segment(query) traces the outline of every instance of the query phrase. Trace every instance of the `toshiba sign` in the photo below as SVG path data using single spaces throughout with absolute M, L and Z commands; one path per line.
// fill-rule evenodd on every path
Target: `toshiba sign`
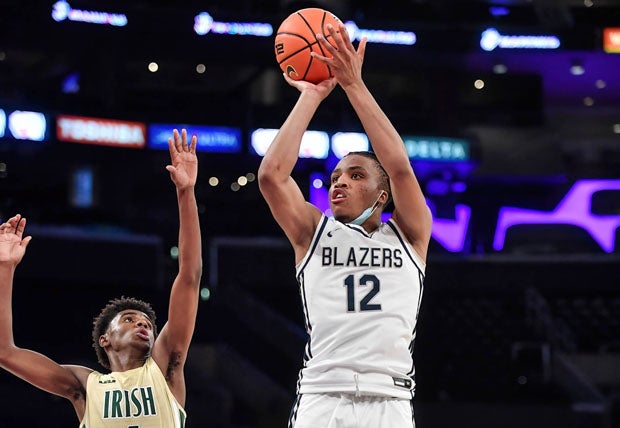
M 56 134 L 59 141 L 112 146 L 131 148 L 144 148 L 146 144 L 146 127 L 145 123 L 139 122 L 133 122 L 76 116 L 60 115 L 57 119 Z
M 609 53 L 620 53 L 620 26 L 615 28 L 605 28 L 603 32 L 603 40 L 604 50 Z

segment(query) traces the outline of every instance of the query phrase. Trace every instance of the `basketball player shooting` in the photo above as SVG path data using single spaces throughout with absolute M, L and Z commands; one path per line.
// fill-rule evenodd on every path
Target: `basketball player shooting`
M 414 428 L 413 399 L 415 390 L 413 352 L 417 321 L 422 295 L 426 259 L 432 224 L 432 217 L 407 155 L 402 139 L 377 103 L 362 79 L 362 67 L 366 46 L 365 38 L 354 48 L 343 24 L 327 26 L 336 47 L 317 35 L 328 55 L 311 54 L 331 68 L 334 77 L 315 84 L 283 76 L 289 84 L 300 91 L 298 100 L 263 158 L 258 174 L 260 189 L 276 221 L 283 230 L 294 250 L 297 277 L 309 337 L 297 386 L 297 397 L 288 423 L 291 428 L 339 427 L 356 428 Z M 291 176 L 298 157 L 302 136 L 319 106 L 337 84 L 343 89 L 370 140 L 373 152 L 353 152 L 342 158 L 333 171 L 329 190 L 330 206 L 334 218 L 328 218 L 314 206 L 306 202 L 300 189 Z M 391 217 L 385 224 L 381 219 L 382 210 L 392 198 L 395 208 Z
M 43 390 L 68 399 L 75 409 L 81 428 L 125 428 L 134 426 L 144 428 L 182 428 L 185 424 L 186 414 L 184 408 L 186 393 L 183 369 L 194 329 L 199 297 L 199 287 L 202 270 L 200 226 L 194 191 L 198 170 L 195 135 L 188 146 L 186 130 L 179 134 L 175 129 L 169 143 L 171 164 L 166 167 L 176 188 L 179 213 L 179 270 L 171 288 L 167 322 L 158 335 L 154 314 L 150 304 L 137 299 L 124 297 L 111 300 L 94 321 L 93 342 L 99 361 L 111 373 L 100 373 L 84 366 L 61 365 L 34 351 L 17 347 L 14 342 L 12 323 L 12 286 L 15 269 L 24 256 L 31 237 L 24 235 L 26 219 L 19 215 L 14 216 L 0 226 L 0 366 L 15 375 Z

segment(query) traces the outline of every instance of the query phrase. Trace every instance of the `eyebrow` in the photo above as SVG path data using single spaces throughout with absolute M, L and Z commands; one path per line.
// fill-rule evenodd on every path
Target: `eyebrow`
M 149 323 L 153 324 L 153 323 L 149 316 L 144 313 L 140 311 L 132 310 L 128 310 L 130 311 L 122 311 L 117 314 L 121 317 L 128 315 L 143 315 L 149 322 Z
M 366 171 L 366 168 L 362 166 L 354 165 L 349 167 L 345 170 L 350 171 L 358 171 L 356 170 Z M 342 172 L 342 170 L 341 168 L 337 168 L 332 171 L 332 176 L 334 173 L 338 173 Z

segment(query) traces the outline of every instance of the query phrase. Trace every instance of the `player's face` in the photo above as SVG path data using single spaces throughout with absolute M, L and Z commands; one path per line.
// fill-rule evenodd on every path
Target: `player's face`
M 329 192 L 330 206 L 333 216 L 338 220 L 344 222 L 349 222 L 359 216 L 362 211 L 374 204 L 379 196 L 381 191 L 379 187 L 379 175 L 374 160 L 361 155 L 350 155 L 345 157 L 338 163 L 331 176 L 331 183 Z
M 140 311 L 133 309 L 128 309 L 120 312 L 113 318 L 107 331 L 113 345 L 120 346 L 123 344 L 129 344 L 150 350 L 154 342 L 154 331 L 152 322 L 146 314 Z

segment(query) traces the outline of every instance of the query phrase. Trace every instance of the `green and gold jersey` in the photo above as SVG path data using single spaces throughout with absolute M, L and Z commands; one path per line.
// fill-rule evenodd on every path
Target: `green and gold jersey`
M 170 390 L 163 374 L 153 359 L 149 357 L 142 367 L 122 372 L 115 372 L 104 374 L 95 371 L 90 374 L 87 380 L 85 414 L 79 428 L 184 428 L 186 416 L 185 410 L 180 406 Z

